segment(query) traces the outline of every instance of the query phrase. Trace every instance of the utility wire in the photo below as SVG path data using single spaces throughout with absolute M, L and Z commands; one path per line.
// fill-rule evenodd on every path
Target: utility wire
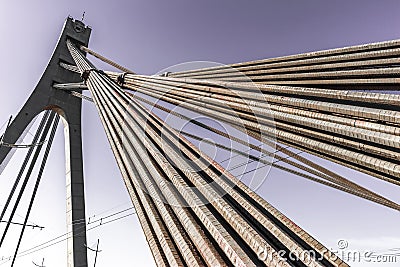
M 27 226 L 34 228 L 39 228 L 41 230 L 45 228 L 45 227 L 34 224 L 24 224 Z M 25 225 L 22 223 L 14 222 L 10 222 L 11 224 L 18 225 Z M 9 221 L 6 221 L 2 220 L 1 222 L 0 220 L 0 223 L 5 223 Z
M 89 247 L 85 244 L 85 247 L 90 250 L 94 252 L 95 252 L 95 254 L 94 267 L 96 266 L 98 253 L 102 251 L 100 250 L 99 249 L 99 240 L 98 238 L 97 243 L 96 249 L 93 249 Z
M 54 245 L 66 240 L 71 237 L 67 237 L 60 240 L 57 240 L 71 233 L 73 231 L 69 231 L 45 242 L 23 251 L 19 253 L 18 254 L 17 258 L 23 256 L 25 256 L 43 249 Z M 87 231 L 94 229 L 100 226 L 105 225 L 110 223 L 127 217 L 136 214 L 136 212 L 128 213 L 130 214 L 123 215 L 114 219 L 103 222 L 102 220 L 106 218 L 110 218 L 127 211 L 133 209 L 133 206 L 132 208 L 126 209 L 125 210 L 116 212 L 110 215 L 108 215 L 102 218 L 97 220 L 97 221 L 101 221 L 101 223 L 97 225 L 91 227 L 86 230 Z M 84 226 L 77 228 L 77 231 L 82 230 L 84 230 L 75 234 L 74 236 L 78 235 L 84 232 L 85 226 Z M 5 260 L 10 261 L 9 257 L 5 257 L 7 258 L 2 258 Z M 76 223 L 76 225 L 83 224 L 81 223 Z M 43 246 L 47 244 L 50 244 L 44 247 Z M 1 265 L 5 263 L 0 263 L 0 265 Z M 94 223 L 93 221 L 92 224 Z
M 61 237 L 65 236 L 73 232 L 71 231 L 43 243 L 21 252 L 17 254 L 17 258 L 23 257 L 31 254 L 44 249 L 50 247 L 67 240 L 67 239 L 72 237 L 62 238 L 64 239 L 60 240 L 43 247 L 42 246 L 58 239 Z M 132 212 L 132 213 L 127 214 L 103 223 L 101 224 L 96 225 L 87 229 L 86 230 L 86 232 L 107 224 L 115 222 L 125 218 L 133 215 L 137 213 L 136 212 Z M 11 257 L 6 257 L 5 259 L 4 257 L 4 262 L 0 263 L 1 266 L 11 260 Z M 85 230 L 78 232 L 73 236 L 76 236 L 84 232 Z M 81 227 L 80 229 L 81 229 L 85 227 Z M 33 249 L 38 248 L 35 250 Z
M 43 257 L 42 263 L 43 264 L 39 265 L 32 261 L 33 264 L 38 267 L 45 267 L 44 264 L 44 259 Z
M 90 221 L 90 218 L 94 218 L 95 217 L 106 213 L 110 211 L 115 210 L 115 209 L 120 207 L 129 203 L 132 204 L 132 202 L 131 201 L 127 201 L 123 203 L 122 203 L 107 209 L 100 212 L 101 213 L 95 214 L 89 217 L 89 219 Z
M 130 208 L 125 209 L 121 211 L 115 213 L 111 215 L 106 216 L 91 222 L 90 221 L 86 224 L 89 225 L 100 221 L 100 225 L 101 224 L 103 220 L 116 215 L 119 214 L 123 213 L 129 210 L 134 209 L 134 207 L 130 207 Z
M 40 226 L 32 221 L 28 221 L 28 223 L 32 224 L 27 226 L 33 226 L 31 227 L 35 226 L 37 228 L 43 228 L 41 229 L 46 228 L 41 226 Z M 21 215 L 17 213 L 15 213 L 15 215 L 23 219 L 24 217 Z M 19 223 L 11 222 L 11 224 L 21 224 Z M 3 220 L 1 222 L 0 220 L 0 224 L 2 222 L 8 222 L 4 220 Z M 2 205 L 0 205 L 0 206 L 4 206 Z
M 83 222 L 87 223 L 88 224 L 90 223 L 92 218 L 99 217 L 99 215 L 101 215 L 120 207 L 128 203 L 132 203 L 129 201 L 122 203 L 107 209 L 102 211 L 101 212 L 88 217 L 88 218 L 87 222 L 86 219 L 81 219 L 73 220 L 72 223 L 73 225 L 80 224 Z M 135 207 L 131 207 L 127 209 L 132 209 Z

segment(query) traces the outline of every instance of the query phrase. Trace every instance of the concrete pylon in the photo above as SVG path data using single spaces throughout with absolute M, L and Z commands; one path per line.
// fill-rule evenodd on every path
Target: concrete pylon
M 63 30 L 53 54 L 47 67 L 35 89 L 8 128 L 4 136 L 4 142 L 11 143 L 16 143 L 32 120 L 36 116 L 44 110 L 52 109 L 61 116 L 64 125 L 66 164 L 67 216 L 67 230 L 69 233 L 67 242 L 68 252 L 68 267 L 84 267 L 88 266 L 87 262 L 86 239 L 85 207 L 82 150 L 81 127 L 81 112 L 82 100 L 71 95 L 66 91 L 54 89 L 52 85 L 60 83 L 73 83 L 82 81 L 79 74 L 61 67 L 59 63 L 75 64 L 66 46 L 66 41 L 68 38 L 77 43 L 86 46 L 88 45 L 91 29 L 83 24 L 81 21 L 74 20 L 70 17 L 66 19 Z M 11 148 L 2 146 L 0 149 L 0 174 L 5 167 L 9 159 L 12 155 Z

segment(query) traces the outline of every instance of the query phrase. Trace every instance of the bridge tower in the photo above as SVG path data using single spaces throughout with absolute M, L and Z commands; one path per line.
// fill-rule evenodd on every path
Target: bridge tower
M 67 259 L 68 263 L 68 267 L 87 267 L 87 263 L 86 238 L 84 186 L 81 129 L 81 115 L 82 99 L 73 96 L 67 91 L 55 89 L 54 84 L 76 83 L 82 81 L 79 74 L 63 67 L 61 65 L 75 65 L 66 45 L 67 38 L 73 40 L 77 43 L 87 46 L 91 32 L 90 28 L 85 26 L 83 22 L 68 17 L 65 22 L 64 27 L 52 56 L 43 74 L 36 87 L 13 121 L 7 129 L 4 136 L 4 141 L 8 143 L 16 143 L 32 120 L 44 110 L 52 110 L 56 112 L 61 116 L 64 126 L 66 165 L 66 192 L 67 214 L 67 232 L 69 233 L 67 241 L 68 253 Z M 12 154 L 11 148 L 2 146 L 0 149 L 0 173 L 3 171 Z M 72 222 L 80 222 L 78 225 Z

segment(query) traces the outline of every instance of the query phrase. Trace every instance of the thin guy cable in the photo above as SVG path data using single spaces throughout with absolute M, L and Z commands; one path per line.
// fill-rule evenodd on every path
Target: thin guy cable
M 44 154 L 35 185 L 30 202 L 28 208 L 24 222 L 17 245 L 13 258 L 11 266 L 13 267 L 15 262 L 16 256 L 18 252 L 27 223 L 37 192 L 44 170 L 52 144 L 54 139 L 58 124 L 59 120 L 59 116 L 57 114 L 54 119 L 52 119 L 51 123 L 53 124 L 52 127 L 50 134 L 49 140 L 47 146 L 46 146 Z
M 7 199 L 0 216 L 0 221 L 4 219 L 3 218 L 12 198 L 20 180 L 28 163 L 35 148 L 31 147 L 28 151 L 18 174 L 8 198 Z M 46 111 L 44 115 L 41 120 L 40 124 L 36 132 L 34 137 L 33 142 L 36 142 L 38 140 L 45 123 L 45 122 L 48 118 L 50 111 Z
M 32 172 L 35 166 L 35 164 L 39 155 L 41 150 L 41 145 L 40 147 L 36 147 L 36 150 L 34 154 L 29 168 L 27 172 L 26 173 L 25 178 L 23 184 L 22 184 L 13 209 L 9 218 L 9 222 L 7 224 L 0 241 L 0 247 L 2 245 L 6 235 L 10 226 L 10 222 L 11 222 L 14 216 L 23 194 Z M 50 128 L 53 119 L 56 113 L 52 112 L 51 112 L 41 135 L 40 142 L 44 141 Z
M 116 63 L 109 59 L 108 59 L 101 55 L 97 53 L 82 45 L 81 44 L 80 49 L 85 52 L 86 52 L 95 57 L 112 66 L 122 71 L 128 73 L 130 73 L 134 74 L 134 72 Z

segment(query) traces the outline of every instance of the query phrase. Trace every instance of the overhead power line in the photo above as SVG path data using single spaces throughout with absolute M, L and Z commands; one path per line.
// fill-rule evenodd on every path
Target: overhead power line
M 32 247 L 23 251 L 19 252 L 16 258 L 23 257 L 42 250 L 53 246 L 62 242 L 66 241 L 69 237 L 65 237 L 73 232 L 70 231 L 49 240 L 38 245 Z M 112 223 L 136 214 L 136 212 L 132 212 L 112 219 L 111 218 L 123 212 L 119 211 L 104 217 L 106 217 L 110 220 L 101 220 L 105 218 L 96 220 L 99 224 L 86 229 L 86 232 L 90 231 L 99 227 Z M 11 257 L 3 257 L 0 261 L 0 266 L 10 261 L 13 258 Z M 78 232 L 74 236 L 81 234 L 84 230 L 86 226 L 76 228 Z M 134 208 L 133 207 L 128 209 L 123 210 L 125 212 Z M 79 221 L 75 224 L 81 224 Z

